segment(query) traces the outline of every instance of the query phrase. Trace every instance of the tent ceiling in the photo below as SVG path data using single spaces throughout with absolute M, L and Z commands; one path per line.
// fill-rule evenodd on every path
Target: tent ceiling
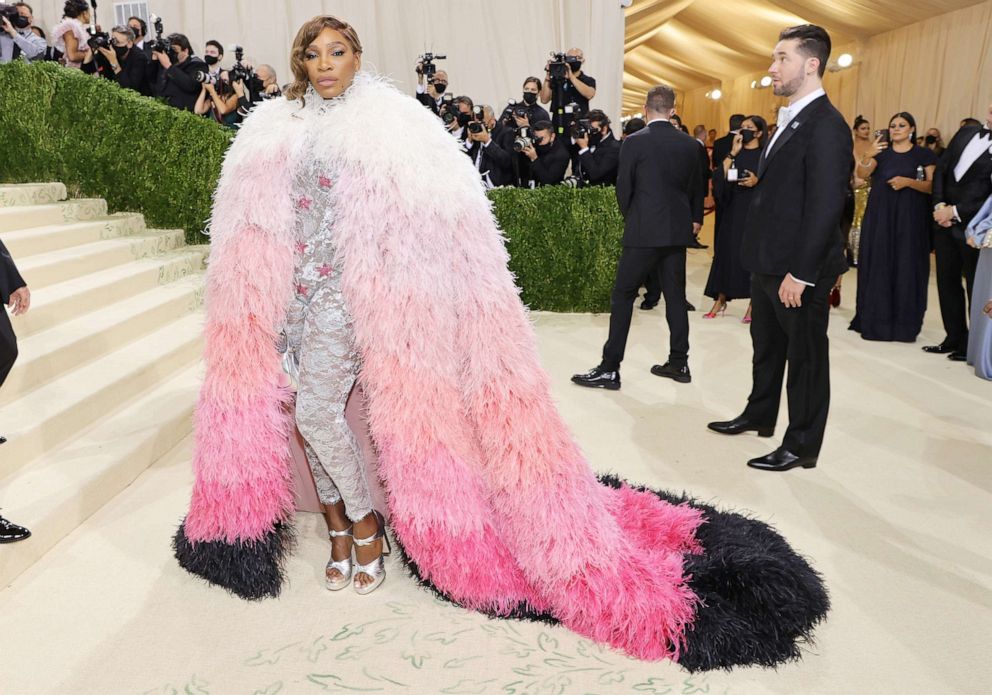
M 828 3 L 821 0 L 637 0 L 626 10 L 625 65 L 623 103 L 625 111 L 637 110 L 642 103 L 647 87 L 663 81 L 683 91 L 713 86 L 744 74 L 763 70 L 768 66 L 775 39 L 782 28 L 807 22 L 819 24 L 829 30 L 835 47 L 861 41 L 871 36 L 951 11 L 976 4 L 978 0 L 835 0 Z

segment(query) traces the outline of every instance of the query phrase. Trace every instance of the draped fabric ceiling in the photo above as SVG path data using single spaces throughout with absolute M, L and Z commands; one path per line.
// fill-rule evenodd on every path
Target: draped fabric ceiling
M 639 113 L 648 87 L 664 82 L 683 92 L 718 87 L 745 74 L 767 70 L 772 49 L 782 28 L 805 23 L 820 24 L 831 34 L 834 47 L 833 58 L 840 54 L 839 47 L 857 56 L 857 51 L 870 37 L 976 4 L 975 0 L 766 0 L 635 0 L 626 12 L 623 100 L 623 113 Z

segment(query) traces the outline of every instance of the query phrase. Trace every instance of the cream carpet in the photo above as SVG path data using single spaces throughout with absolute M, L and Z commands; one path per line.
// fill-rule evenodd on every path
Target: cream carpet
M 918 349 L 942 337 L 935 295 L 918 345 L 867 343 L 846 329 L 853 307 L 853 273 L 831 326 L 833 398 L 826 443 L 817 469 L 771 474 L 749 470 L 745 459 L 769 452 L 779 440 L 712 435 L 704 423 L 740 412 L 750 385 L 750 346 L 740 301 L 720 320 L 702 321 L 709 252 L 694 252 L 689 259 L 689 297 L 701 311 L 691 315 L 693 383 L 681 385 L 649 375 L 648 368 L 666 355 L 667 336 L 661 311 L 636 312 L 620 392 L 587 391 L 569 384 L 569 375 L 595 365 L 606 333 L 607 316 L 534 314 L 541 350 L 565 417 L 597 471 L 616 471 L 635 481 L 670 488 L 771 521 L 824 574 L 835 606 L 802 661 L 774 670 L 749 669 L 692 675 L 669 663 L 641 663 L 594 645 L 562 628 L 488 619 L 435 601 L 390 561 L 387 582 L 372 596 L 326 592 L 320 580 L 328 549 L 320 516 L 299 517 L 300 547 L 288 564 L 289 583 L 281 599 L 248 604 L 188 576 L 172 560 L 169 539 L 186 506 L 190 484 L 189 439 L 172 451 L 0 593 L 0 691 L 6 695 L 137 693 L 235 694 L 366 693 L 546 695 L 631 693 L 651 695 L 736 694 L 936 694 L 989 692 L 992 645 L 992 420 L 992 384 L 974 377 L 971 369 Z M 28 542 L 0 547 L 0 553 L 18 553 Z

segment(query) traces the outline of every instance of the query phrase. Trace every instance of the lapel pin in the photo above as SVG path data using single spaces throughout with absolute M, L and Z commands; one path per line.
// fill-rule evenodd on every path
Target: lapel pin
M 792 129 L 794 130 L 798 128 L 800 124 L 798 121 L 794 121 L 791 126 Z

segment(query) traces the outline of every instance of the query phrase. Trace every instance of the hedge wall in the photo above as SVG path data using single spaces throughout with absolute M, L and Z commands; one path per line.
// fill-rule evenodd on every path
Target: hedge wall
M 0 66 L 0 182 L 63 181 L 73 195 L 105 198 L 111 211 L 142 211 L 150 226 L 185 229 L 188 242 L 201 243 L 223 155 L 234 134 L 212 121 L 172 108 L 106 81 L 48 63 L 29 64 L 19 61 Z M 495 214 L 508 240 L 511 267 L 521 288 L 523 301 L 534 310 L 586 312 L 607 310 L 623 226 L 612 188 L 576 190 L 561 186 L 538 189 L 501 189 L 490 192 Z

